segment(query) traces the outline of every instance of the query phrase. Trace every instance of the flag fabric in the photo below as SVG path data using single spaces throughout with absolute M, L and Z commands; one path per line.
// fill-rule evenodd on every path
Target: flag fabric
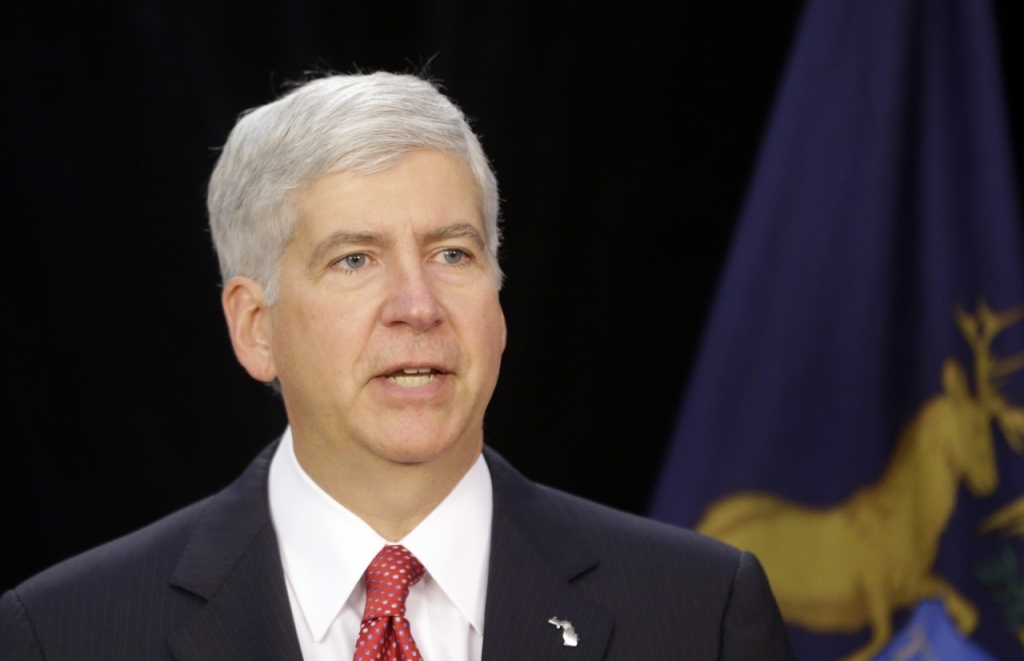
M 992 10 L 988 0 L 808 0 L 652 506 L 652 517 L 699 529 L 757 553 L 767 571 L 800 659 L 875 658 L 904 628 L 920 603 L 936 598 L 959 636 L 998 659 L 1021 658 L 1024 638 L 1024 500 L 1024 374 L 1018 352 L 1024 352 L 1024 276 L 1020 224 Z
M 913 615 L 903 629 L 892 640 L 877 657 L 877 661 L 927 661 L 933 659 L 950 659 L 958 661 L 991 661 L 992 657 L 970 642 L 963 639 L 950 619 L 941 601 L 936 599 L 922 601 L 915 609 Z

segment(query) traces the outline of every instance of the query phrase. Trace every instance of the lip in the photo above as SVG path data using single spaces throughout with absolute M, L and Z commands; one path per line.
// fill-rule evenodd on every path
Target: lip
M 450 374 L 451 371 L 439 363 L 427 361 L 418 362 L 416 361 L 405 361 L 393 364 L 385 367 L 380 373 L 376 375 L 376 378 L 386 378 L 406 369 L 419 369 L 428 368 L 435 372 L 438 376 Z
M 400 367 L 375 377 L 371 382 L 385 399 L 395 403 L 402 404 L 422 403 L 442 399 L 448 395 L 454 384 L 454 377 L 450 372 L 438 371 L 430 382 L 424 385 L 415 387 L 403 387 L 390 380 L 389 375 L 404 368 Z M 427 367 L 427 365 L 415 364 L 407 367 Z
M 388 364 L 371 380 L 378 392 L 385 400 L 398 404 L 408 404 L 423 403 L 445 398 L 454 385 L 454 376 L 448 366 L 440 362 L 427 359 L 422 360 L 408 359 Z M 430 382 L 424 385 L 413 387 L 405 387 L 399 385 L 389 378 L 397 373 L 402 374 L 404 369 L 430 369 L 435 377 Z

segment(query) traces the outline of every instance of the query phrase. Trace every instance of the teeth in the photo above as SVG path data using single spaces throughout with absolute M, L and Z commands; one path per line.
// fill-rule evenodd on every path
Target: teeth
M 428 384 L 434 379 L 435 375 L 430 373 L 424 374 L 412 369 L 413 376 L 405 375 L 394 375 L 387 378 L 401 387 L 411 388 L 424 386 Z M 410 370 L 403 370 L 406 374 L 410 374 Z
M 422 374 L 431 372 L 431 368 L 427 368 L 404 368 L 403 371 L 406 374 Z

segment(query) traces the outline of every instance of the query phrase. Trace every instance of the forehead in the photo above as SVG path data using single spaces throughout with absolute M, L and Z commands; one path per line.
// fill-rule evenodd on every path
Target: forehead
M 350 170 L 326 175 L 301 192 L 297 199 L 298 221 L 295 234 L 312 238 L 339 229 L 375 231 L 395 231 L 409 227 L 419 232 L 428 232 L 440 224 L 465 223 L 475 226 L 483 234 L 484 230 L 477 185 L 470 169 L 462 160 L 439 152 L 421 150 L 405 154 L 389 169 L 368 174 L 361 174 Z

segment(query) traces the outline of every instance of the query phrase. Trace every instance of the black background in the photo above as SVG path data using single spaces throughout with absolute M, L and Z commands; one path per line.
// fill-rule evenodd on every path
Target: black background
M 501 378 L 486 420 L 487 440 L 532 478 L 638 513 L 645 510 L 668 438 L 801 9 L 798 0 L 604 5 L 597 3 L 490 3 L 436 0 L 409 6 L 394 3 L 139 0 L 119 3 L 5 3 L 0 12 L 0 200 L 4 222 L 2 398 L 0 473 L 1 589 L 58 560 L 133 529 L 227 484 L 286 423 L 279 400 L 236 365 L 221 319 L 217 270 L 205 221 L 204 187 L 217 153 L 238 113 L 273 98 L 310 68 L 418 70 L 425 64 L 471 118 L 498 173 L 505 223 L 503 304 L 510 332 Z M 1007 88 L 1020 168 L 1024 71 L 1019 64 L 1024 14 L 1019 0 L 996 2 Z

